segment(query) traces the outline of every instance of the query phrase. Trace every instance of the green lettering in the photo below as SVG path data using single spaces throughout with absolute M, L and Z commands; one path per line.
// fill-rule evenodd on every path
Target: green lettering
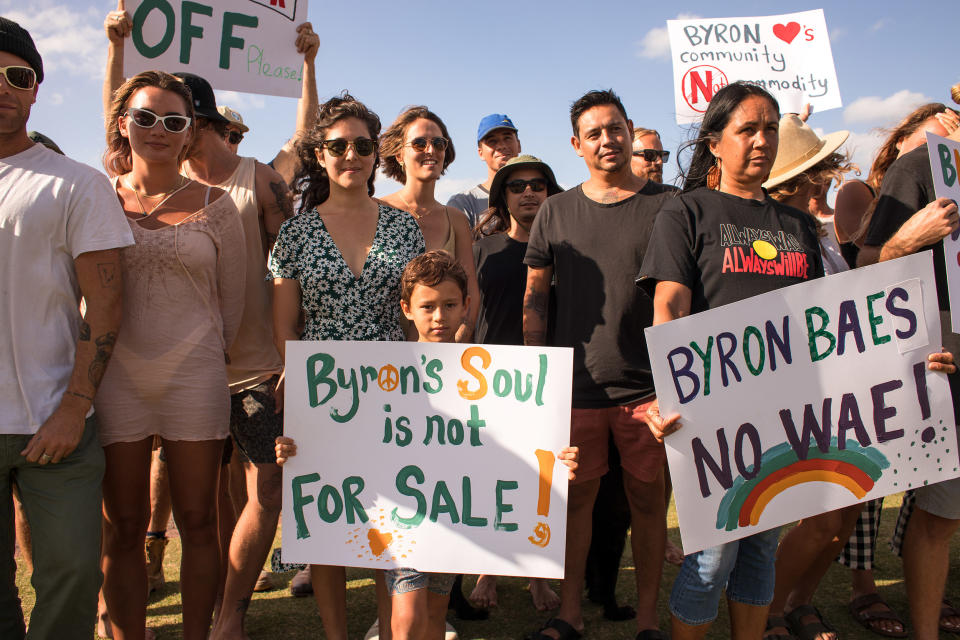
M 357 413 L 359 406 L 359 388 L 357 382 L 355 369 L 350 368 L 350 379 L 346 379 L 344 370 L 338 368 L 338 373 L 337 377 L 340 388 L 346 389 L 352 389 L 351 406 L 346 414 L 341 414 L 337 408 L 331 408 L 330 415 L 333 420 L 339 423 L 344 423 L 350 421 Z
M 361 523 L 366 523 L 369 519 L 360 501 L 357 497 L 365 487 L 365 482 L 360 476 L 351 476 L 344 479 L 342 487 L 343 498 L 347 524 L 354 524 L 357 517 Z
M 391 519 L 398 527 L 411 528 L 419 526 L 425 518 L 427 506 L 425 497 L 421 491 L 406 484 L 411 477 L 418 484 L 422 484 L 425 479 L 423 471 L 414 465 L 408 465 L 401 469 L 396 478 L 396 488 L 401 495 L 412 497 L 417 501 L 417 509 L 413 516 L 407 517 L 398 516 L 398 507 L 394 508 L 391 513 Z
M 360 367 L 361 387 L 362 392 L 366 393 L 368 388 L 368 382 L 375 382 L 378 378 L 378 370 L 374 367 L 363 365 Z
M 497 370 L 494 375 L 493 382 L 493 386 L 494 394 L 498 397 L 505 397 L 511 392 L 512 382 L 509 373 L 504 370 Z
M 483 527 L 487 525 L 487 519 L 483 517 L 476 517 L 472 515 L 472 492 L 471 481 L 469 477 L 465 476 L 462 478 L 463 510 L 462 521 L 464 525 L 475 527 Z
M 294 477 L 292 481 L 293 505 L 297 532 L 296 533 L 297 539 L 305 539 L 311 537 L 303 514 L 303 507 L 314 501 L 313 495 L 303 495 L 302 490 L 302 485 L 319 481 L 321 476 L 317 473 L 310 474 Z
M 467 425 L 470 429 L 470 442 L 471 446 L 483 446 L 480 437 L 480 429 L 486 426 L 485 420 L 480 419 L 478 405 L 470 405 L 470 419 L 467 421 Z
M 452 525 L 460 522 L 455 503 L 445 482 L 443 481 L 438 481 L 434 490 L 432 506 L 430 516 L 431 522 L 437 522 L 438 518 L 441 513 L 445 513 L 449 514 Z
M 546 354 L 539 354 L 539 368 L 538 381 L 536 393 L 536 399 L 535 401 L 537 406 L 543 406 L 543 393 L 547 374 L 548 364 L 548 360 Z
M 329 375 L 333 370 L 335 362 L 334 358 L 328 354 L 324 353 L 319 353 L 310 356 L 306 362 L 307 382 L 310 406 L 313 407 L 324 404 L 332 398 L 336 393 L 338 387 L 335 382 Z M 322 400 L 318 399 L 317 387 L 321 384 L 326 384 L 328 389 L 327 393 Z M 318 373 L 316 365 L 318 361 L 322 364 L 322 368 Z
M 496 513 L 494 525 L 494 530 L 514 531 L 518 529 L 518 523 L 508 523 L 502 522 L 502 514 L 514 511 L 513 504 L 503 502 L 503 491 L 516 490 L 519 482 L 513 481 L 498 480 L 496 486 Z
M 194 13 L 208 16 L 212 16 L 213 12 L 212 7 L 187 0 L 181 4 L 181 35 L 180 62 L 183 64 L 189 64 L 193 39 L 201 39 L 203 36 L 203 28 L 192 25 L 192 18 Z
M 836 337 L 826 329 L 829 322 L 829 316 L 822 308 L 814 306 L 805 311 L 806 322 L 808 334 L 808 340 L 811 362 L 816 362 L 829 356 L 834 350 L 836 346 Z M 829 345 L 827 349 L 822 353 L 818 351 L 816 340 L 819 336 L 827 338 Z M 822 322 L 820 329 L 814 329 L 813 320 L 814 315 L 818 316 Z
M 318 513 L 320 517 L 324 522 L 331 523 L 336 522 L 339 518 L 343 510 L 343 504 L 342 499 L 337 489 L 330 485 L 324 485 L 319 494 L 317 502 Z M 332 508 L 328 508 L 328 504 L 332 499 Z
M 870 326 L 873 343 L 875 346 L 889 342 L 892 339 L 890 335 L 880 336 L 878 333 L 878 326 L 883 323 L 883 317 L 875 314 L 873 308 L 874 301 L 880 300 L 885 296 L 885 292 L 879 292 L 867 296 L 868 316 L 868 321 Z
M 172 42 L 175 34 L 176 20 L 173 8 L 166 0 L 145 0 L 139 5 L 133 17 L 132 41 L 138 52 L 145 58 L 156 58 L 165 52 Z M 149 14 L 156 9 L 162 13 L 166 21 L 166 29 L 157 44 L 151 46 L 146 44 L 143 38 L 143 26 Z
M 762 372 L 765 361 L 765 354 L 764 341 L 761 333 L 759 329 L 753 326 L 748 326 L 744 331 L 742 348 L 745 362 L 748 369 L 752 375 L 757 376 Z M 750 356 L 749 339 L 752 335 L 757 341 L 759 349 L 759 362 L 755 367 Z
M 941 163 L 941 169 L 943 176 L 944 182 L 947 187 L 952 187 L 957 178 L 957 170 L 951 163 L 951 151 L 945 144 L 938 144 L 937 150 Z
M 439 374 L 443 367 L 442 361 L 438 359 L 433 359 L 426 364 L 425 375 L 435 381 L 435 385 L 431 385 L 428 380 L 423 382 L 423 388 L 427 393 L 434 394 L 442 390 L 443 386 L 442 380 Z
M 412 393 L 419 393 L 420 389 L 420 381 L 419 372 L 416 367 L 410 366 L 401 366 L 399 371 L 401 392 L 402 396 L 408 393 L 408 385 L 407 381 L 408 377 L 412 378 Z
M 230 69 L 230 49 L 244 49 L 245 43 L 243 39 L 233 35 L 233 28 L 237 26 L 249 28 L 256 28 L 259 22 L 257 17 L 228 11 L 224 13 L 223 21 L 219 62 L 219 67 L 223 69 Z
M 702 361 L 704 369 L 703 382 L 703 396 L 710 395 L 710 382 L 711 360 L 712 362 L 711 354 L 714 343 L 714 336 L 709 336 L 707 343 L 707 347 L 705 352 L 701 350 L 695 341 L 691 341 L 690 346 L 695 351 Z

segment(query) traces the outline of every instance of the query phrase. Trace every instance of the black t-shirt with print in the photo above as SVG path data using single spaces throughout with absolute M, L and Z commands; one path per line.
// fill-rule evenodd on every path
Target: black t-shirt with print
M 573 406 L 577 408 L 599 408 L 626 405 L 652 395 L 654 387 L 643 329 L 652 324 L 652 301 L 634 286 L 633 279 L 643 260 L 654 221 L 661 206 L 672 194 L 666 186 L 648 181 L 639 193 L 619 202 L 601 205 L 587 197 L 580 186 L 550 197 L 542 204 L 532 227 L 524 263 L 533 267 L 554 267 L 556 317 L 551 345 L 573 347 Z
M 690 288 L 692 293 L 690 313 L 696 313 L 804 281 L 824 276 L 815 221 L 809 215 L 768 197 L 763 202 L 702 188 L 671 199 L 659 214 L 637 283 L 652 297 L 657 281 L 677 282 Z
M 505 233 L 499 233 L 479 239 L 472 245 L 480 294 L 478 323 L 476 337 L 477 343 L 488 344 L 523 345 L 522 325 L 522 306 L 526 284 L 527 268 L 523 261 L 527 248 L 527 243 L 515 240 Z
M 927 144 L 923 145 L 897 159 L 890 167 L 884 177 L 879 197 L 864 242 L 866 246 L 880 247 L 890 239 L 908 219 L 936 198 Z M 944 253 L 942 240 L 921 249 L 933 251 L 936 285 L 940 310 L 949 310 L 949 301 Z

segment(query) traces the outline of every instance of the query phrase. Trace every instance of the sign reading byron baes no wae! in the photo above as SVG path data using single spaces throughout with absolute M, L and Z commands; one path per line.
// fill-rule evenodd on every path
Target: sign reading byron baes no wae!
M 800 112 L 805 103 L 810 103 L 816 111 L 821 111 L 842 106 L 827 28 L 822 8 L 817 10 L 763 17 L 669 20 L 667 26 L 673 63 L 677 123 L 681 124 L 700 121 L 715 92 L 730 83 L 741 80 L 757 83 L 767 89 L 779 102 L 782 112 Z
M 298 453 L 284 465 L 283 510 L 283 545 L 285 561 L 382 568 L 411 567 L 421 571 L 492 574 L 562 578 L 565 546 L 567 471 L 554 455 L 569 443 L 572 364 L 572 349 L 395 342 L 287 342 L 284 432 L 297 442 Z
M 926 132 L 927 145 L 931 166 L 935 193 L 938 198 L 949 198 L 960 203 L 960 143 Z M 960 228 L 943 239 L 948 291 L 951 311 L 952 331 L 960 334 Z
M 296 26 L 307 20 L 307 0 L 127 0 L 126 6 L 133 22 L 133 34 L 124 41 L 124 76 L 130 77 L 144 70 L 161 69 L 168 72 L 187 71 L 202 76 L 216 89 L 292 97 L 301 96 L 303 56 L 295 50 Z
M 931 253 L 922 253 L 789 287 L 646 329 L 661 415 L 681 414 L 683 427 L 665 439 L 684 551 L 690 553 L 827 511 L 960 475 L 956 429 L 946 375 L 926 371 L 927 355 L 940 349 L 940 324 Z

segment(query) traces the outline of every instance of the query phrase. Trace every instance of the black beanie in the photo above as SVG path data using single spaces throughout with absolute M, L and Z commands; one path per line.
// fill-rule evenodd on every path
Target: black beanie
M 37 50 L 29 33 L 18 24 L 0 15 L 0 51 L 8 52 L 23 58 L 36 73 L 38 83 L 42 82 L 44 76 L 41 56 Z

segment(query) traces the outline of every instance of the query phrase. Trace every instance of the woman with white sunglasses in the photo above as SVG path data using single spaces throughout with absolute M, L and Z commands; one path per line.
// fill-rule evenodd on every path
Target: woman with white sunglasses
M 107 148 L 103 158 L 137 244 L 121 251 L 124 291 L 123 328 L 95 402 L 105 452 L 103 590 L 110 614 L 114 639 L 144 638 L 147 582 L 142 545 L 148 524 L 150 459 L 154 435 L 161 437 L 167 460 L 174 515 L 182 541 L 181 587 L 183 606 L 183 638 L 199 640 L 207 636 L 218 588 L 219 558 L 216 511 L 217 483 L 224 440 L 228 434 L 230 401 L 224 357 L 239 327 L 244 298 L 244 242 L 237 209 L 225 192 L 195 182 L 181 175 L 179 168 L 192 136 L 193 105 L 190 91 L 180 80 L 166 73 L 151 71 L 132 77 L 115 92 L 108 115 Z M 101 273 L 101 286 L 111 287 L 111 273 Z

